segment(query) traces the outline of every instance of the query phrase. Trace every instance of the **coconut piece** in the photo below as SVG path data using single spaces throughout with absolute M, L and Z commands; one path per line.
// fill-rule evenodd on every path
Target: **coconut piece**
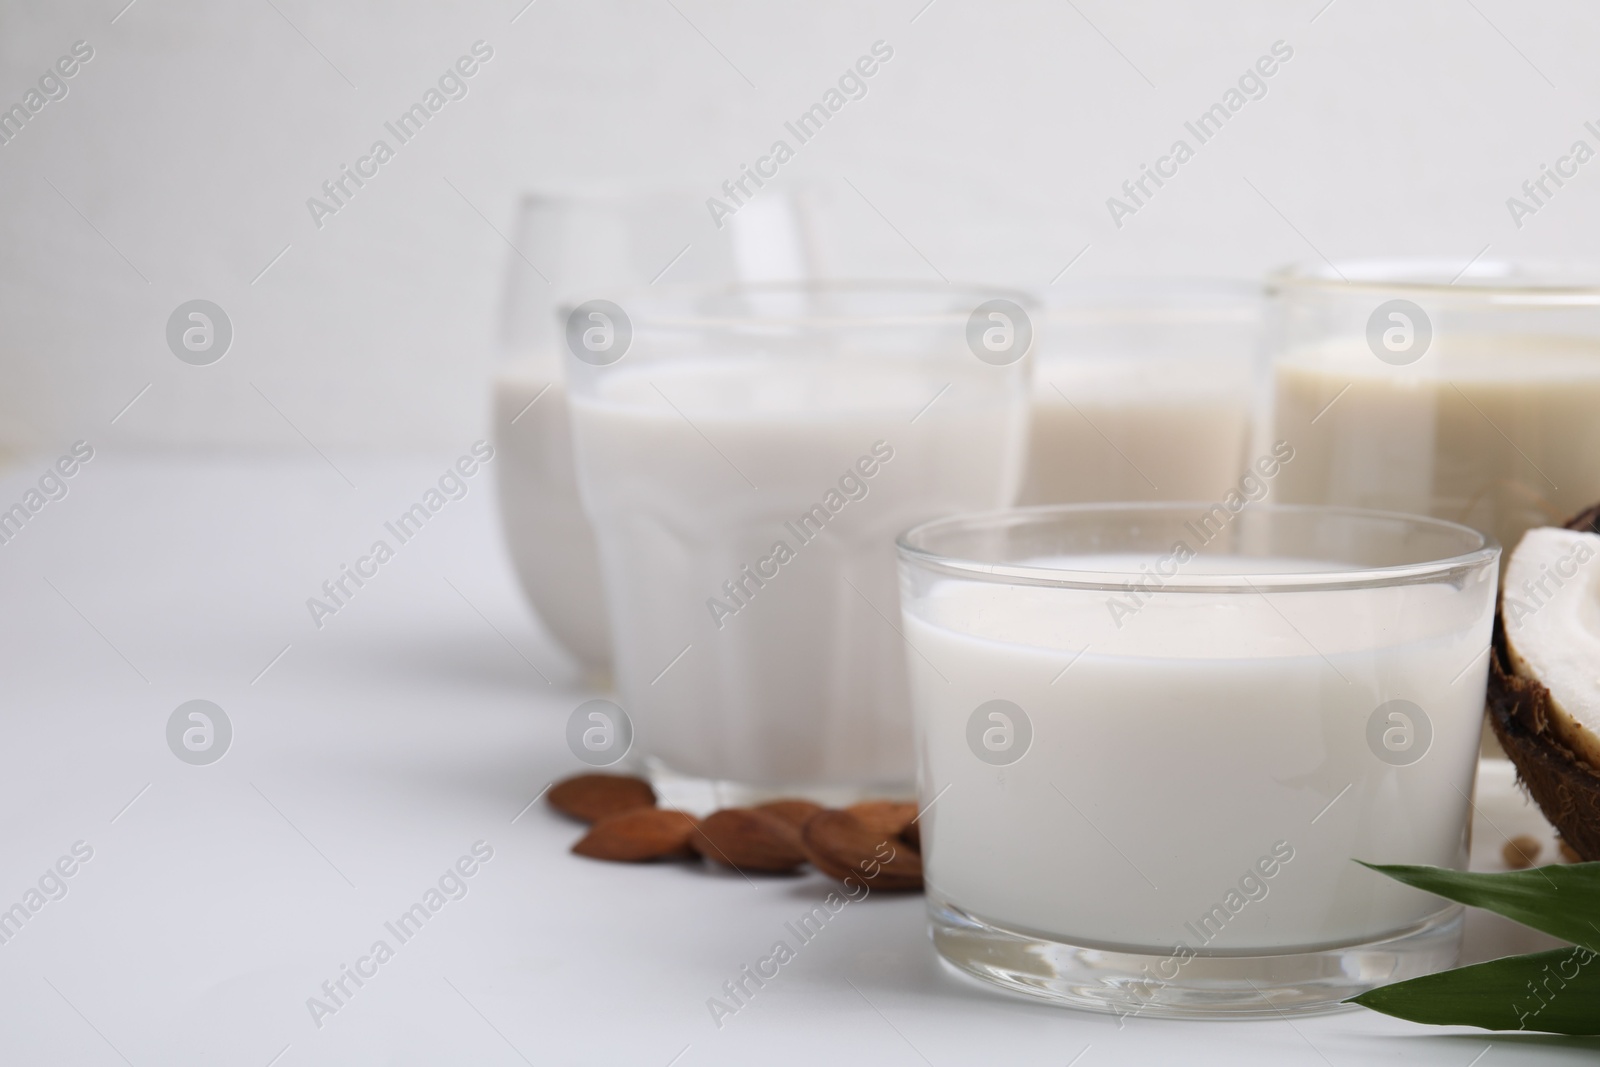
M 1591 767 L 1600 768 L 1600 562 L 1600 534 L 1552 527 L 1527 530 L 1509 561 L 1501 607 L 1510 665 L 1517 677 L 1537 682 L 1549 690 L 1548 709 L 1551 729 L 1557 739 Z
M 1600 748 L 1594 744 L 1600 725 L 1600 613 L 1600 561 L 1590 562 L 1600 543 L 1600 508 L 1599 504 L 1576 517 L 1562 529 L 1542 528 L 1528 532 L 1509 561 L 1489 664 L 1488 715 L 1497 739 L 1517 767 L 1519 779 L 1561 835 L 1563 856 L 1569 849 L 1583 860 L 1600 860 Z M 1580 546 L 1591 553 L 1580 563 Z

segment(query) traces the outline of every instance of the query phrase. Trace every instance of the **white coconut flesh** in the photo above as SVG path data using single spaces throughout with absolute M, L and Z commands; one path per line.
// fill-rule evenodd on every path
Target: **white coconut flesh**
M 1507 567 L 1501 610 L 1514 673 L 1541 684 L 1550 692 L 1551 726 L 1556 737 L 1592 768 L 1600 769 L 1600 535 L 1554 527 L 1529 529 L 1515 549 Z

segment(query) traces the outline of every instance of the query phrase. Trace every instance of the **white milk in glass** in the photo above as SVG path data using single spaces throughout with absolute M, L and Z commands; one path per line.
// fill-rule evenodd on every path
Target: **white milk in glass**
M 1111 613 L 1105 593 L 940 579 L 907 610 L 908 659 L 921 736 L 923 801 L 943 793 L 923 822 L 922 839 L 930 892 L 990 924 L 1066 943 L 1166 955 L 1179 943 L 1209 955 L 1362 943 L 1416 925 L 1446 905 L 1358 866 L 1353 860 L 1464 866 L 1494 588 L 1492 567 L 1466 592 L 1443 583 L 1354 590 L 1269 593 L 1158 592 L 1133 613 Z M 969 720 L 978 706 L 996 698 L 1016 703 L 1032 721 L 1032 745 L 1015 764 L 991 767 L 968 747 Z M 1393 698 L 1424 708 L 1432 735 L 1422 759 L 1400 767 L 1379 758 L 1368 743 L 1369 717 Z M 1312 563 L 1204 556 L 1188 566 L 1226 573 L 1327 570 Z M 1071 568 L 1136 573 L 1153 557 L 1074 557 Z
M 502 337 L 505 361 L 494 378 L 494 417 L 503 530 L 522 588 L 546 627 L 586 670 L 591 683 L 604 684 L 611 663 L 610 641 L 593 530 L 579 503 L 570 437 L 567 393 L 556 306 L 574 293 L 594 297 L 652 282 L 671 260 L 673 282 L 776 281 L 810 275 L 800 206 L 791 194 L 775 190 L 745 206 L 714 236 L 704 233 L 703 197 L 647 182 L 627 193 L 532 194 L 520 201 L 513 250 L 508 257 Z
M 1362 341 L 1332 343 L 1288 351 L 1275 364 L 1274 438 L 1292 441 L 1297 455 L 1278 481 L 1279 500 L 1292 502 L 1343 504 L 1424 514 L 1472 525 L 1511 547 L 1531 526 L 1559 524 L 1600 499 L 1600 342 L 1578 337 L 1465 334 L 1438 335 L 1426 355 L 1411 365 L 1391 366 L 1379 361 Z
M 505 539 L 524 592 L 553 636 L 593 675 L 604 674 L 610 663 L 609 634 L 593 530 L 580 504 L 573 462 L 567 390 L 553 359 L 548 367 L 531 361 L 506 363 L 495 375 L 493 409 L 499 501 Z
M 1231 359 L 1154 359 L 1042 360 L 1035 377 L 1027 475 L 1019 503 L 1025 504 L 1165 500 L 1207 500 L 1220 498 L 1237 482 L 1251 431 L 1250 351 L 1242 349 Z
M 910 714 L 902 654 L 894 536 L 913 523 L 937 515 L 1010 503 L 1018 487 L 1027 417 L 1024 388 L 977 384 L 978 376 L 1014 373 L 980 366 L 969 372 L 930 360 L 719 360 L 624 364 L 601 378 L 594 394 L 573 396 L 573 422 L 583 498 L 597 529 L 615 645 L 617 686 L 642 750 L 679 774 L 747 783 L 904 787 L 914 777 Z
M 1028 467 L 1020 502 L 1024 504 L 1218 499 L 1235 484 L 1246 458 L 1252 421 L 1262 302 L 1259 286 L 1197 279 L 1128 279 L 1066 283 L 1039 315 Z

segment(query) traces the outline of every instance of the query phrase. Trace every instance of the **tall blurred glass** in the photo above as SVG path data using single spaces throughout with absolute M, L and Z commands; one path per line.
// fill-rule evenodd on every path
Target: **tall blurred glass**
M 1028 472 L 1020 502 L 1030 504 L 1218 499 L 1239 480 L 1247 457 L 1258 374 L 1262 301 L 1259 285 L 1201 280 L 1130 280 L 1078 283 L 1051 297 L 1040 315 Z
M 800 287 L 741 287 L 621 295 L 568 308 L 569 374 L 579 489 L 599 535 L 601 567 L 613 627 L 617 691 L 634 724 L 635 745 L 668 797 L 690 784 L 714 787 L 719 804 L 795 792 L 825 800 L 910 791 L 914 766 L 893 542 L 897 531 L 928 517 L 1011 502 L 1020 482 L 1026 436 L 1029 370 L 1026 316 L 1005 294 L 957 288 L 838 284 Z
M 1512 550 L 1530 526 L 1558 523 L 1600 499 L 1600 268 L 1477 263 L 1464 272 L 1458 264 L 1402 260 L 1288 268 L 1270 277 L 1270 346 L 1274 353 L 1272 438 L 1289 441 L 1296 455 L 1278 479 L 1280 499 L 1293 502 L 1352 505 L 1429 515 L 1474 526 Z
M 502 528 L 523 591 L 548 630 L 596 680 L 610 671 L 610 639 L 593 530 L 579 503 L 571 446 L 569 405 L 554 309 L 572 294 L 647 286 L 661 277 L 676 282 L 789 281 L 809 275 L 808 258 L 793 201 L 777 191 L 747 206 L 720 233 L 711 226 L 701 197 L 684 192 L 656 191 L 607 195 L 527 194 L 519 203 L 511 237 L 502 310 L 500 358 L 493 385 L 493 426 Z

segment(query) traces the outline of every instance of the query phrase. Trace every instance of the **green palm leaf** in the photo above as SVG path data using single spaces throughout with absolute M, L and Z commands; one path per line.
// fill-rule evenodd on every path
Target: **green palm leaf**
M 1532 1030 L 1569 1035 L 1600 1035 L 1600 968 L 1594 951 L 1579 946 L 1526 955 L 1514 956 L 1422 977 L 1372 990 L 1350 1001 L 1383 1013 L 1416 1022 L 1440 1025 L 1469 1025 L 1491 1030 Z
M 1411 866 L 1362 864 L 1405 884 L 1457 902 L 1489 910 L 1556 937 L 1600 951 L 1600 862 L 1567 865 L 1556 865 L 1502 873 L 1472 873 L 1428 866 Z
M 1499 873 L 1472 873 L 1432 867 L 1364 864 L 1405 884 L 1463 904 L 1484 908 L 1573 943 L 1575 947 L 1504 958 L 1376 988 L 1349 1001 L 1409 1021 L 1442 1025 L 1469 1025 L 1491 1030 L 1527 1030 L 1572 1035 L 1600 1035 L 1600 917 L 1600 862 Z

